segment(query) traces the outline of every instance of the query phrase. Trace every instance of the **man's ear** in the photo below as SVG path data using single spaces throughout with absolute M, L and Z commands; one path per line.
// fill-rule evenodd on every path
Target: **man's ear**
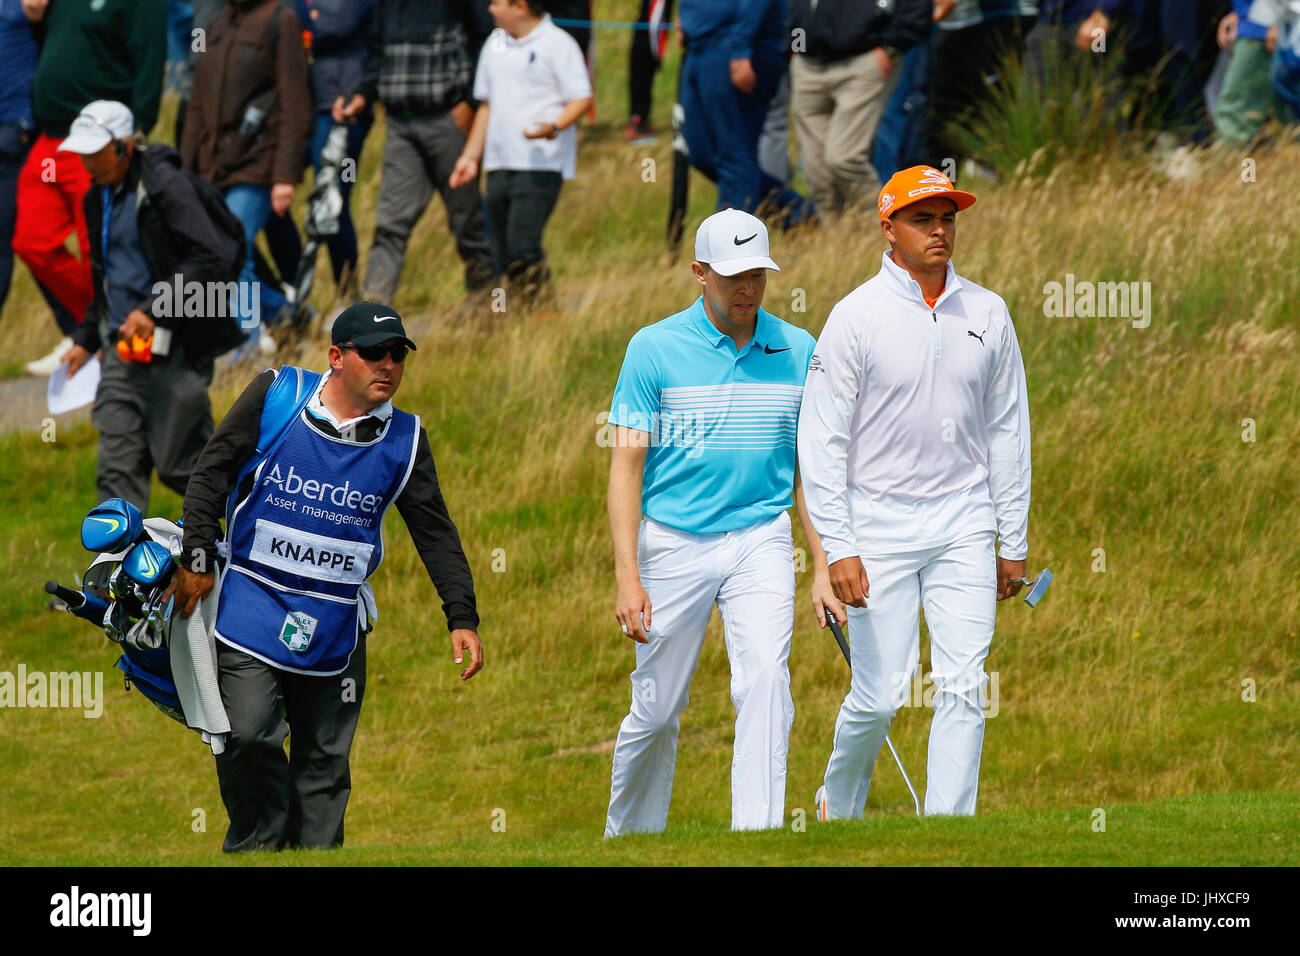
M 881 219 L 881 225 L 882 233 L 887 242 L 892 246 L 896 239 L 894 224 L 891 219 Z
M 328 351 L 328 358 L 331 368 L 341 370 L 343 351 L 336 344 L 331 344 Z
M 691 268 L 693 273 L 702 286 L 705 283 L 706 269 L 699 261 L 692 261 Z

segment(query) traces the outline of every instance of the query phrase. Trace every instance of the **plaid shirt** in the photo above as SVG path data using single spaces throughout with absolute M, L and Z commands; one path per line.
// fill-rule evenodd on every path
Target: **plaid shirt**
M 428 113 L 445 111 L 469 96 L 472 68 L 468 52 L 469 42 L 464 29 L 460 24 L 433 26 L 428 42 L 396 42 L 383 44 L 383 59 L 378 82 L 378 96 L 388 110 L 398 112 Z

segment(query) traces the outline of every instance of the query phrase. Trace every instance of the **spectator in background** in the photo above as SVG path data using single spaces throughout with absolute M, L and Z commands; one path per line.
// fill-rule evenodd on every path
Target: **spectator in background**
M 1164 119 L 1174 127 L 1193 145 L 1202 145 L 1210 138 L 1212 127 L 1204 97 L 1204 91 L 1217 59 L 1216 37 L 1219 23 L 1230 11 L 1230 0 L 1091 0 L 1094 9 L 1076 31 L 1076 45 L 1081 49 L 1089 49 L 1097 28 L 1108 32 L 1116 15 L 1127 14 L 1139 24 L 1153 24 L 1158 13 L 1161 45 L 1160 88 L 1169 105 Z
M 893 92 L 882 115 L 872 147 L 872 162 L 879 179 L 884 182 L 901 169 L 923 164 L 927 161 L 929 130 L 929 97 L 931 56 L 934 28 L 933 23 L 926 38 L 904 53 Z M 941 14 L 940 5 L 954 0 L 935 0 L 935 17 Z
M 790 227 L 812 215 L 812 203 L 760 168 L 757 148 L 770 103 L 787 68 L 786 0 L 682 0 L 680 8 L 681 26 L 687 40 L 681 97 L 684 114 L 684 132 L 691 164 L 718 185 L 718 210 L 731 207 L 751 212 L 769 204 L 784 213 L 783 226 Z
M 72 343 L 73 326 L 65 327 L 67 314 L 80 324 L 93 298 L 89 260 L 89 244 L 82 202 L 92 180 L 75 156 L 57 150 L 83 105 L 96 99 L 114 99 L 130 106 L 139 129 L 147 134 L 157 120 L 165 62 L 167 13 L 165 0 L 97 0 L 96 4 L 22 0 L 22 8 L 42 46 L 31 88 L 33 118 L 38 132 L 19 173 L 13 251 L 29 268 L 37 282 L 50 290 L 68 311 L 59 320 L 63 339 L 48 356 L 27 365 L 30 373 L 49 375 Z M 82 254 L 74 255 L 64 244 L 74 232 Z
M 858 0 L 792 0 L 790 23 L 794 49 L 791 67 L 793 112 L 803 166 L 813 201 L 820 214 L 839 214 L 856 206 L 874 203 L 881 186 L 870 159 L 876 130 L 896 80 L 896 63 L 902 52 L 927 39 L 932 17 L 932 0 L 899 0 L 890 11 Z
M 436 189 L 440 192 L 465 270 L 465 286 L 468 291 L 488 290 L 495 281 L 494 257 L 487 238 L 480 192 L 474 182 L 453 189 L 449 183 L 456 161 L 464 149 L 476 105 L 471 96 L 472 72 L 482 46 L 493 27 L 485 4 L 476 0 L 377 0 L 367 59 L 359 87 L 348 97 L 337 98 L 332 109 L 336 122 L 356 121 L 367 106 L 378 100 L 385 104 L 387 129 L 374 238 L 363 284 L 363 297 L 368 301 L 392 302 L 403 269 L 408 238 Z
M 629 143 L 650 143 L 656 140 L 650 121 L 654 78 L 663 61 L 672 24 L 673 0 L 641 0 L 637 23 L 646 25 L 633 31 L 629 59 L 629 118 L 625 131 L 625 137 Z
M 1213 118 L 1217 134 L 1224 143 L 1243 148 L 1253 139 L 1274 108 L 1275 98 L 1270 79 L 1270 71 L 1273 55 L 1267 43 L 1269 27 L 1249 17 L 1254 0 L 1233 0 L 1233 9 L 1220 23 L 1217 37 L 1220 48 L 1229 52 L 1228 65 L 1219 100 Z
M 592 48 L 592 30 L 589 24 L 592 19 L 591 0 L 550 0 L 546 7 L 556 21 L 561 21 L 558 26 L 572 37 L 578 45 L 586 63 Z
M 490 11 L 498 27 L 480 53 L 473 90 L 478 106 L 471 132 L 449 180 L 453 190 L 476 180 L 481 165 L 486 174 L 486 203 L 497 272 L 506 276 L 526 305 L 536 303 L 549 290 L 550 272 L 540 241 L 564 180 L 574 178 L 577 148 L 575 123 L 592 102 L 592 92 L 582 51 L 572 37 L 555 25 L 538 0 L 492 0 Z
M 959 160 L 965 153 L 959 137 L 953 135 L 954 129 L 969 128 L 969 119 L 1003 86 L 1003 68 L 1008 61 L 1018 63 L 1024 46 L 1024 37 L 1033 27 L 1038 15 L 1037 3 L 1030 0 L 949 0 L 944 6 L 947 11 L 935 34 L 931 77 L 932 131 L 931 163 L 955 174 Z
M 336 100 L 359 87 L 365 65 L 374 4 L 373 0 L 297 0 L 296 9 L 311 38 L 311 89 L 315 112 L 315 124 L 309 152 L 314 169 L 319 174 L 322 152 L 334 126 L 333 107 Z M 350 195 L 354 185 L 365 140 L 374 122 L 373 110 L 368 104 L 348 126 L 347 157 L 352 163 L 350 176 L 346 171 L 340 176 L 339 187 L 344 203 L 339 219 L 339 232 L 325 238 L 338 297 L 352 302 L 358 295 L 358 242 L 350 210 Z M 283 279 L 294 283 L 302 247 L 297 228 L 290 214 L 269 217 L 265 229 L 267 241 Z
M 178 149 L 184 138 L 184 125 L 199 52 L 196 48 L 196 31 L 203 40 L 202 46 L 206 49 L 206 36 L 208 28 L 225 7 L 227 0 L 191 0 L 190 38 L 187 45 L 188 57 L 186 67 L 182 74 L 181 85 L 179 89 L 180 97 L 175 120 L 174 139 Z
M 12 247 L 17 211 L 17 191 L 19 174 L 29 150 L 36 137 L 31 108 L 31 88 L 39 51 L 19 0 L 0 0 L 0 62 L 7 66 L 0 76 L 0 312 L 2 312 L 9 292 L 14 258 Z M 53 311 L 60 329 L 68 337 L 77 326 L 77 320 L 49 289 L 37 280 L 37 286 Z M 43 367 L 42 360 L 31 364 L 36 374 L 47 374 L 54 369 Z
M 1041 0 L 1038 21 L 1025 38 L 1025 69 L 1028 79 L 1033 86 L 1041 89 L 1057 78 L 1062 64 L 1079 60 L 1075 45 L 1082 24 L 1097 10 L 1099 0 Z M 1112 5 L 1116 0 L 1108 0 Z
M 312 119 L 306 60 L 297 13 L 277 0 L 231 0 L 208 29 L 206 51 L 198 59 L 181 148 L 183 165 L 222 190 L 229 207 L 244 225 L 249 250 L 240 282 L 254 283 L 253 246 L 269 215 L 287 212 L 302 174 Z M 285 320 L 290 307 L 282 290 L 259 282 L 257 314 L 240 316 L 254 343 L 260 343 L 263 352 L 274 352 L 274 343 L 263 329 L 253 329 L 259 315 L 263 327 Z
M 1256 0 L 1251 9 L 1251 17 L 1268 26 L 1265 46 L 1273 55 L 1270 71 L 1270 78 L 1279 120 L 1291 125 L 1300 122 L 1300 0 Z
M 164 293 L 170 301 L 174 276 L 183 284 L 223 279 L 223 264 L 236 260 L 235 240 L 215 230 L 193 180 L 181 173 L 177 153 L 161 143 L 146 148 L 132 137 L 133 118 L 122 103 L 98 100 L 85 106 L 60 148 L 82 161 L 94 182 L 85 199 L 85 215 L 90 228 L 95 300 L 65 359 L 71 376 L 102 346 L 101 375 L 91 419 L 100 434 L 97 473 L 98 500 L 121 496 L 148 514 L 151 472 L 156 469 L 163 484 L 184 495 L 192 469 L 214 428 L 208 395 L 213 369 L 212 335 L 195 325 L 217 321 L 211 316 L 180 317 L 174 303 L 158 299 Z M 167 293 L 156 290 L 164 282 Z

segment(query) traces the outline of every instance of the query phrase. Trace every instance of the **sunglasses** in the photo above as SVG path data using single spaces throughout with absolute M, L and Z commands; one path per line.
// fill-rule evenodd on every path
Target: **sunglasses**
M 342 350 L 354 350 L 363 359 L 370 362 L 381 361 L 386 354 L 390 354 L 395 364 L 404 363 L 410 350 L 408 345 L 399 344 L 383 344 L 368 346 L 360 346 L 352 344 L 346 344 L 337 346 Z

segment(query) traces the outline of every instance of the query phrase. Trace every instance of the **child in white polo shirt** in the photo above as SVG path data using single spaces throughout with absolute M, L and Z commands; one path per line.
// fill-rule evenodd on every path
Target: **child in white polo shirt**
M 555 205 L 563 179 L 573 179 L 576 163 L 576 120 L 592 103 L 592 90 L 582 51 L 572 37 L 554 24 L 539 0 L 491 0 L 489 10 L 497 27 L 481 50 L 472 93 L 479 104 L 468 140 L 449 181 L 453 189 L 476 179 L 480 166 L 487 173 L 485 199 L 497 268 L 526 299 L 534 300 L 549 284 L 550 274 L 541 242 L 544 227 Z

